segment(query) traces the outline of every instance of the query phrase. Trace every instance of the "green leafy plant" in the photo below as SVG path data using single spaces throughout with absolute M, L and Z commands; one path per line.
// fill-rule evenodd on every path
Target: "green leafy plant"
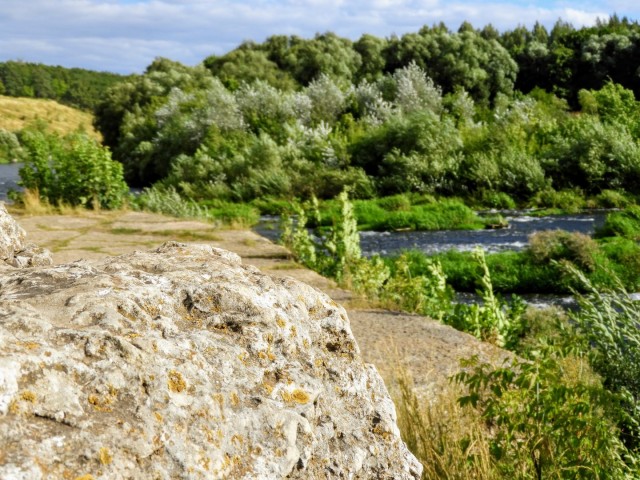
M 578 332 L 585 340 L 585 349 L 595 370 L 602 376 L 605 387 L 624 396 L 627 416 L 620 421 L 624 442 L 638 454 L 640 450 L 640 306 L 625 289 L 619 281 L 614 288 L 597 287 L 578 269 L 568 266 L 568 270 L 587 290 L 586 294 L 577 296 L 579 309 L 569 314 Z
M 522 315 L 525 309 L 525 305 L 518 297 L 514 297 L 509 305 L 494 294 L 490 272 L 482 249 L 478 248 L 473 253 L 473 257 L 478 263 L 482 271 L 481 283 L 482 287 L 478 292 L 482 300 L 481 304 L 475 303 L 470 305 L 464 304 L 457 304 L 453 313 L 445 318 L 445 322 L 463 331 L 469 332 L 480 339 L 492 342 L 499 346 L 512 349 L 516 346 L 523 332 Z
M 20 169 L 21 185 L 27 189 L 39 192 L 41 198 L 53 204 L 64 204 L 111 209 L 121 207 L 128 194 L 128 187 L 123 179 L 122 164 L 112 160 L 109 150 L 84 134 L 74 134 L 63 138 L 38 130 L 25 131 L 21 136 L 21 142 L 28 154 L 24 167 Z
M 513 358 L 500 368 L 478 363 L 475 358 L 462 365 L 467 369 L 454 376 L 469 392 L 458 399 L 461 406 L 471 406 L 477 409 L 493 433 L 490 443 L 491 456 L 501 477 L 519 479 L 626 479 L 637 478 L 626 462 L 628 452 L 618 436 L 613 419 L 620 415 L 619 399 L 601 386 L 593 376 L 588 374 L 589 370 L 583 359 L 564 356 L 559 350 L 553 348 L 541 351 L 529 360 Z

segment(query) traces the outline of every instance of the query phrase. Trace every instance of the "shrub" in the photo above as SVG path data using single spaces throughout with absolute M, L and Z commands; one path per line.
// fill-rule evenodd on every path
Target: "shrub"
M 568 479 L 635 478 L 625 462 L 627 450 L 620 440 L 612 420 L 620 416 L 619 399 L 600 386 L 583 360 L 566 356 L 552 348 L 541 352 L 530 360 L 512 359 L 500 369 L 472 360 L 464 364 L 468 369 L 455 377 L 469 392 L 458 400 L 462 406 L 474 406 L 492 429 L 493 435 L 489 442 L 491 455 L 500 477 L 518 479 Z
M 561 230 L 543 231 L 532 234 L 529 238 L 528 252 L 536 263 L 549 263 L 552 261 L 569 260 L 581 269 L 585 271 L 590 272 L 594 270 L 596 266 L 596 259 L 595 257 L 599 250 L 597 242 L 593 240 L 590 236 L 576 232 L 569 232 Z
M 481 200 L 482 205 L 492 208 L 501 209 L 508 209 L 512 210 L 516 208 L 516 202 L 508 194 L 503 192 L 489 191 L 483 191 L 481 196 Z
M 633 202 L 624 192 L 616 190 L 610 190 L 606 189 L 599 193 L 595 198 L 595 207 L 600 208 L 624 208 L 629 206 Z
M 604 225 L 596 231 L 596 237 L 602 238 L 603 237 L 617 236 L 634 240 L 640 239 L 640 206 L 634 206 L 627 207 L 624 211 L 611 213 L 606 217 Z
M 150 188 L 146 188 L 135 200 L 135 206 L 141 209 L 173 216 L 180 218 L 195 218 L 208 219 L 207 210 L 196 203 L 181 197 L 173 187 L 164 188 L 156 185 Z
M 26 159 L 26 153 L 21 146 L 19 141 L 15 134 L 0 127 L 0 163 L 12 163 L 21 162 Z
M 532 205 L 541 208 L 559 209 L 560 210 L 567 213 L 576 213 L 582 210 L 585 205 L 585 200 L 584 195 L 579 189 L 557 191 L 550 189 L 546 189 L 536 194 L 532 200 Z
M 112 160 L 109 150 L 84 134 L 76 134 L 62 138 L 39 131 L 28 131 L 22 135 L 21 140 L 28 154 L 28 158 L 20 172 L 22 186 L 33 191 L 38 191 L 42 199 L 54 204 L 66 203 L 73 206 L 80 205 L 111 209 L 120 207 L 127 197 L 128 187 L 124 181 L 122 164 Z

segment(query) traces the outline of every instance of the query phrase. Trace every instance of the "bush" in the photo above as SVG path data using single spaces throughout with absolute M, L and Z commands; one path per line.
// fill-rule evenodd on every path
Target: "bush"
M 584 195 L 579 189 L 556 191 L 551 189 L 547 189 L 540 192 L 535 195 L 532 200 L 533 205 L 540 208 L 557 209 L 567 213 L 579 213 L 585 206 L 585 200 Z
M 20 172 L 21 185 L 27 189 L 38 192 L 41 198 L 53 204 L 64 204 L 111 209 L 121 207 L 128 194 L 128 187 L 124 181 L 122 164 L 112 160 L 109 150 L 84 134 L 76 134 L 62 138 L 39 131 L 27 131 L 21 136 L 21 140 L 28 154 L 28 158 Z
M 634 240 L 640 240 L 640 206 L 634 206 L 627 207 L 623 212 L 615 212 L 607 215 L 604 225 L 596 231 L 596 237 L 600 238 L 605 237 L 617 236 Z
M 465 365 L 469 370 L 462 372 L 455 377 L 469 392 L 458 400 L 462 406 L 472 406 L 478 410 L 493 432 L 489 449 L 500 478 L 523 479 L 611 479 L 637 478 L 625 462 L 628 452 L 620 440 L 613 421 L 621 415 L 619 398 L 605 390 L 590 373 L 584 360 L 563 355 L 555 349 L 546 349 L 530 360 L 513 359 L 503 367 L 495 368 L 472 360 Z
M 624 192 L 616 190 L 610 190 L 606 189 L 599 193 L 595 198 L 595 208 L 624 208 L 628 206 L 633 203 L 632 201 Z
M 26 158 L 26 153 L 20 144 L 18 139 L 15 134 L 0 127 L 0 164 L 5 163 L 15 163 L 24 161 Z
M 561 230 L 543 231 L 532 234 L 529 238 L 529 245 L 527 250 L 534 262 L 547 264 L 553 261 L 568 260 L 584 271 L 589 272 L 593 271 L 596 266 L 596 255 L 599 249 L 597 242 L 587 235 L 576 232 L 568 232 Z
M 481 196 L 481 204 L 486 207 L 498 209 L 505 209 L 512 210 L 516 208 L 516 202 L 508 194 L 503 192 L 489 191 L 484 191 Z

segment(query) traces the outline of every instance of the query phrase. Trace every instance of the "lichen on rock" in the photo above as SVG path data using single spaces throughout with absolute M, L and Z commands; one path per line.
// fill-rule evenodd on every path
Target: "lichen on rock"
M 237 255 L 205 245 L 189 245 L 171 242 L 153 251 L 132 253 L 90 265 L 81 263 L 25 269 L 5 269 L 0 272 L 0 474 L 0 479 L 88 478 L 208 478 L 268 479 L 285 478 L 418 479 L 422 468 L 398 436 L 394 406 L 376 369 L 362 361 L 344 309 L 320 292 L 294 279 L 274 279 L 241 262 Z

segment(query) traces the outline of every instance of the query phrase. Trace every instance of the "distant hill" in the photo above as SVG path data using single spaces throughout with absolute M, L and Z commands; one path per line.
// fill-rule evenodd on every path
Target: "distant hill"
M 100 134 L 93 129 L 93 114 L 60 104 L 52 100 L 25 98 L 16 98 L 4 96 L 0 96 L 0 128 L 14 132 L 21 129 L 29 123 L 39 120 L 46 121 L 52 131 L 62 134 L 69 133 L 81 129 L 97 139 L 101 138 Z
M 0 94 L 15 97 L 41 98 L 57 100 L 58 102 L 85 110 L 92 110 L 103 97 L 106 90 L 111 86 L 127 78 L 126 76 L 108 72 L 99 72 L 77 68 L 70 68 L 18 61 L 0 62 Z

